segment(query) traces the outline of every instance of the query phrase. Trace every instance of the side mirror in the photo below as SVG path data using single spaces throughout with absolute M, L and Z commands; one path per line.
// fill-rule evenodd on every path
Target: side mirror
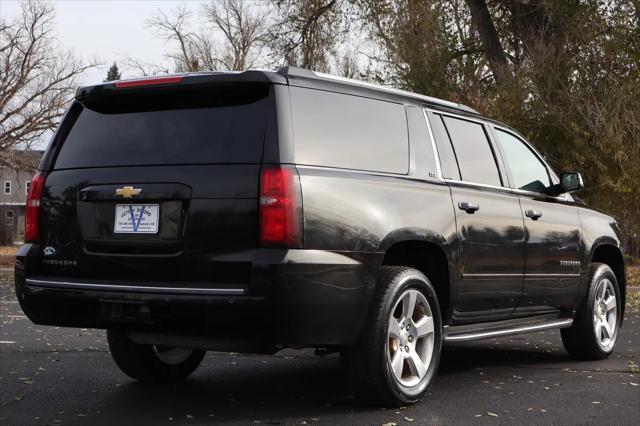
M 584 184 L 583 179 L 580 173 L 573 172 L 560 173 L 560 181 L 559 188 L 561 191 L 561 193 L 569 193 L 578 191 L 584 188 Z

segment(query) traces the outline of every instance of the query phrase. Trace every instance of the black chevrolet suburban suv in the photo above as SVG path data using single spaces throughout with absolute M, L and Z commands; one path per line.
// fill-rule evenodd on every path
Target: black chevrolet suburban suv
M 443 343 L 559 328 L 568 353 L 582 359 L 603 359 L 612 353 L 624 313 L 625 273 L 619 230 L 614 219 L 587 206 L 571 194 L 583 187 L 578 172 L 556 174 L 519 132 L 460 104 L 287 66 L 278 72 L 199 73 L 120 81 L 80 88 L 31 183 L 26 211 L 26 242 L 18 252 L 15 269 L 17 297 L 26 315 L 37 324 L 106 329 L 112 357 L 125 374 L 142 381 L 167 382 L 185 378 L 197 368 L 206 350 L 273 353 L 283 348 L 317 347 L 322 353 L 340 352 L 347 376 L 363 398 L 393 406 L 418 401 L 435 377 Z

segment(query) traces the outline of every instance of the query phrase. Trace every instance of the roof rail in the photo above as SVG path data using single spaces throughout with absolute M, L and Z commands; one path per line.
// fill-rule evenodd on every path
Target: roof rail
M 287 76 L 294 76 L 314 78 L 318 77 L 317 73 L 308 69 L 288 65 L 279 69 L 276 73 Z
M 419 94 L 399 89 L 388 87 L 359 80 L 319 72 L 315 72 L 307 69 L 293 66 L 285 66 L 276 72 L 282 75 L 312 78 L 330 80 L 374 89 L 382 91 L 419 99 L 432 103 L 463 110 L 472 113 L 479 114 L 479 112 L 463 104 L 437 98 Z

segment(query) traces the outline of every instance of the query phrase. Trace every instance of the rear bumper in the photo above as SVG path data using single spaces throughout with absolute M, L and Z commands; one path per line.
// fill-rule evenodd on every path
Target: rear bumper
M 364 323 L 374 288 L 374 280 L 381 256 L 374 253 L 343 253 L 313 250 L 260 249 L 235 255 L 243 257 L 252 264 L 251 285 L 192 283 L 157 283 L 45 276 L 37 274 L 41 251 L 37 245 L 26 244 L 19 250 L 16 260 L 16 295 L 25 314 L 36 324 L 90 328 L 117 328 L 154 333 L 208 337 L 218 339 L 249 341 L 276 347 L 348 345 L 354 343 Z

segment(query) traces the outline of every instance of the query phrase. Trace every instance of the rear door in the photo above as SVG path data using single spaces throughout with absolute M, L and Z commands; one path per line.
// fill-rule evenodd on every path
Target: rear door
M 527 238 L 525 256 L 525 274 L 523 296 L 516 311 L 516 315 L 526 315 L 538 313 L 550 313 L 573 308 L 580 281 L 579 247 L 580 243 L 580 223 L 577 208 L 567 195 L 557 196 L 546 194 L 556 178 L 542 160 L 524 140 L 507 129 L 494 127 L 493 130 L 510 174 L 512 186 L 520 195 Z
M 458 278 L 457 295 L 454 307 L 454 322 L 461 323 L 504 319 L 509 317 L 521 296 L 523 279 L 525 239 L 523 221 L 518 196 L 503 186 L 504 177 L 497 165 L 497 157 L 494 152 L 485 126 L 481 121 L 432 111 L 429 115 L 441 160 L 443 176 L 451 188 L 456 218 L 458 242 Z
M 221 261 L 222 257 L 256 248 L 258 235 L 258 195 L 259 177 L 265 141 L 274 137 L 273 95 L 271 86 L 245 83 L 241 85 L 201 86 L 128 90 L 75 102 L 61 127 L 54 145 L 55 156 L 48 172 L 42 201 L 41 234 L 43 253 L 42 274 L 115 280 L 169 281 L 245 283 L 250 281 L 250 265 L 242 262 Z

